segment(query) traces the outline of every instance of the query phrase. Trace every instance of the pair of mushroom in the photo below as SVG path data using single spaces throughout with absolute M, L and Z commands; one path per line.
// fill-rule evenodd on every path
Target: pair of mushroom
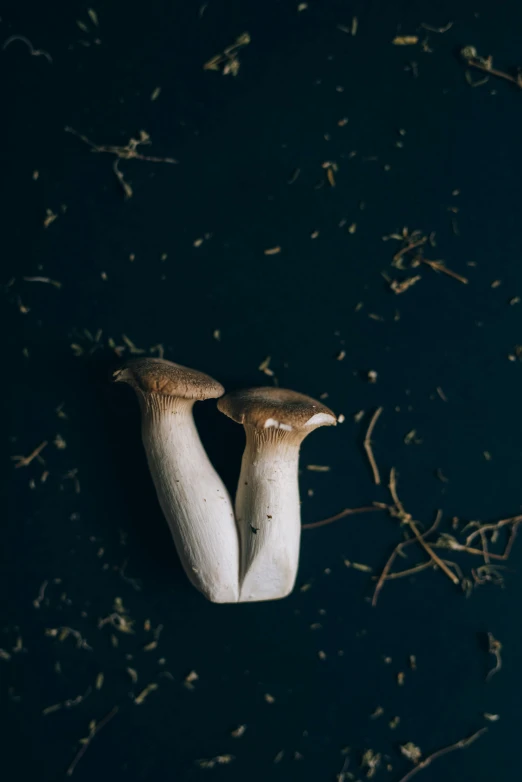
M 142 436 L 150 469 L 161 507 L 169 525 L 181 562 L 190 581 L 210 601 L 220 603 L 258 601 L 283 598 L 293 590 L 298 567 L 301 523 L 298 478 L 298 456 L 301 443 L 308 433 L 323 425 L 334 425 L 337 419 L 330 410 L 311 398 L 293 391 L 270 387 L 249 389 L 223 395 L 224 387 L 205 374 L 162 359 L 145 358 L 131 361 L 114 373 L 114 380 L 129 383 L 137 393 L 142 413 Z M 198 435 L 192 413 L 195 401 L 219 397 L 217 409 L 245 427 L 246 441 L 234 510 L 226 488 L 210 462 Z

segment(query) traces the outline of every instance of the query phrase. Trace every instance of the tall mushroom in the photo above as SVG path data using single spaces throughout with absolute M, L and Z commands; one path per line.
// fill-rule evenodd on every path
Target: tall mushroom
M 298 461 L 301 442 L 312 431 L 322 425 L 336 425 L 336 418 L 329 409 L 308 396 L 289 390 L 271 387 L 263 387 L 229 393 L 218 401 L 219 410 L 237 422 L 245 425 L 246 441 L 235 504 L 241 546 L 239 602 L 284 598 L 293 590 L 298 567 L 301 523 L 298 478 Z
M 142 418 L 142 435 L 149 466 L 161 507 L 168 523 L 183 567 L 192 584 L 214 603 L 238 602 L 239 549 L 237 532 L 231 500 L 221 480 L 211 464 L 200 440 L 193 418 L 192 409 L 195 401 L 219 397 L 225 391 L 220 384 L 205 374 L 162 359 L 145 358 L 130 361 L 114 373 L 114 381 L 126 382 L 135 389 L 140 403 Z

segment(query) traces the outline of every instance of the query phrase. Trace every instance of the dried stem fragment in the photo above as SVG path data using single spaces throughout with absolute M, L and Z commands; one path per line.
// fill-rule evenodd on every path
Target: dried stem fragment
M 30 465 L 33 460 L 38 457 L 42 450 L 48 445 L 48 441 L 44 441 L 27 456 L 19 455 L 14 455 L 10 458 L 16 462 L 15 469 L 22 467 L 26 467 Z
M 493 76 L 506 80 L 516 85 L 517 87 L 522 88 L 522 74 L 518 72 L 515 76 L 500 70 L 493 67 L 493 60 L 492 56 L 484 57 L 478 55 L 474 47 L 468 46 L 460 51 L 463 58 L 468 67 L 474 68 Z
M 407 782 L 415 775 L 440 757 L 453 751 L 459 749 L 464 749 L 471 745 L 476 740 L 488 730 L 485 726 L 467 738 L 459 740 L 458 742 L 443 748 L 433 753 L 420 762 L 398 781 L 401 782 Z
M 397 511 L 397 516 L 410 527 L 417 541 L 424 549 L 428 554 L 432 560 L 448 577 L 455 584 L 459 584 L 459 579 L 438 556 L 424 538 L 425 536 L 419 533 L 416 523 L 412 518 L 410 514 L 405 511 L 404 507 L 398 497 L 396 483 L 396 475 L 395 468 L 391 468 L 390 474 L 389 489 Z
M 44 56 L 52 64 L 52 58 L 49 53 L 43 50 L 38 49 L 34 49 L 32 43 L 25 36 L 17 35 L 12 35 L 3 43 L 2 49 L 4 50 L 12 43 L 16 41 L 22 42 L 28 47 L 30 55 L 35 56 Z
M 357 508 L 347 508 L 335 515 L 319 521 L 302 525 L 302 529 L 315 529 L 327 525 L 350 515 L 354 515 L 360 513 L 372 512 L 385 510 L 386 509 L 378 506 L 364 506 Z
M 375 485 L 380 485 L 381 481 L 379 470 L 373 453 L 371 438 L 376 424 L 383 411 L 383 407 L 381 405 L 375 412 L 370 422 L 363 444 L 372 472 Z
M 77 765 L 87 750 L 95 736 L 101 731 L 116 714 L 118 711 L 119 707 L 115 706 L 98 724 L 93 720 L 89 726 L 89 735 L 85 738 L 80 740 L 83 745 L 73 760 L 66 773 L 68 777 L 72 775 Z
M 435 271 L 443 273 L 451 277 L 464 284 L 468 284 L 469 280 L 448 268 L 442 261 L 438 261 L 428 260 L 423 258 L 418 260 L 427 265 Z
M 412 574 L 433 564 L 433 560 L 420 566 L 416 566 L 406 571 L 402 571 L 398 574 L 390 574 L 391 568 L 397 556 L 402 553 L 405 547 L 415 542 L 420 540 L 415 536 L 399 543 L 392 552 L 382 571 L 375 588 L 372 600 L 372 606 L 375 607 L 380 592 L 386 580 Z M 437 528 L 442 518 L 442 512 L 439 510 L 432 526 L 423 533 L 418 533 L 419 537 L 423 539 L 433 533 Z M 402 505 L 396 496 L 396 507 L 402 507 Z
M 173 158 L 152 156 L 145 155 L 138 151 L 140 146 L 149 145 L 151 144 L 149 133 L 141 130 L 138 139 L 131 137 L 126 145 L 99 145 L 94 143 L 86 136 L 67 126 L 64 131 L 71 133 L 77 137 L 90 147 L 92 152 L 109 154 L 114 155 L 119 159 L 128 160 L 132 159 L 157 163 L 178 164 L 177 160 Z M 123 190 L 126 199 L 132 197 L 133 193 L 131 186 L 127 183 L 118 167 L 118 161 L 117 159 L 113 165 L 113 171 L 117 179 Z

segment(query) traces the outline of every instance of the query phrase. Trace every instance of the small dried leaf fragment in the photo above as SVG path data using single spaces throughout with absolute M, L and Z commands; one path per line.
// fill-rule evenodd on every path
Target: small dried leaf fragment
M 401 754 L 415 764 L 419 763 L 422 757 L 422 752 L 420 748 L 412 742 L 408 742 L 404 745 L 401 745 L 400 748 Z
M 196 671 L 192 670 L 185 678 L 184 681 L 184 685 L 187 689 L 191 690 L 195 689 L 194 688 L 193 682 L 197 681 L 199 678 L 199 676 Z
M 236 729 L 231 732 L 231 736 L 235 738 L 239 738 L 244 735 L 245 732 L 247 727 L 245 724 L 241 724 L 243 725 L 239 725 Z

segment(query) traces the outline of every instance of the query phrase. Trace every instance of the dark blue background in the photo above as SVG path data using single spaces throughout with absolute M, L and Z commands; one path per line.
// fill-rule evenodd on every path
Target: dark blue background
M 374 488 L 361 445 L 369 418 L 354 424 L 353 413 L 385 406 L 375 433 L 375 453 L 383 473 L 396 466 L 404 503 L 425 524 L 441 506 L 446 518 L 491 520 L 520 511 L 521 364 L 506 359 L 522 338 L 519 306 L 507 303 L 522 292 L 520 213 L 522 95 L 505 81 L 470 87 L 458 51 L 470 43 L 505 69 L 521 63 L 522 6 L 513 2 L 313 2 L 299 14 L 296 2 L 209 2 L 201 17 L 198 2 L 93 3 L 101 24 L 96 32 L 82 33 L 74 20 L 92 24 L 82 3 L 3 3 L 1 40 L 20 33 L 53 56 L 52 65 L 15 42 L 2 52 L 2 280 L 6 283 L 3 312 L 4 474 L 12 485 L 7 514 L 2 514 L 3 648 L 10 652 L 20 634 L 25 650 L 0 663 L 3 779 L 61 780 L 90 724 L 118 705 L 119 713 L 94 741 L 75 771 L 74 780 L 190 780 L 205 774 L 228 780 L 334 780 L 349 746 L 353 774 L 365 748 L 389 754 L 393 772 L 382 769 L 376 778 L 398 780 L 409 767 L 397 745 L 412 740 L 427 754 L 482 727 L 484 711 L 502 715 L 478 743 L 421 772 L 421 780 L 511 780 L 520 775 L 520 547 L 514 549 L 504 589 L 484 585 L 467 599 L 438 572 L 387 584 L 375 609 L 370 607 L 371 576 L 343 566 L 343 558 L 367 563 L 379 571 L 402 532 L 386 514 L 363 515 L 304 534 L 298 587 L 292 597 L 276 603 L 222 607 L 205 603 L 184 578 L 155 499 L 139 438 L 139 413 L 131 393 L 109 386 L 108 375 L 117 360 L 106 344 L 126 334 L 141 348 L 164 343 L 167 358 L 206 371 L 231 388 L 271 382 L 256 369 L 268 354 L 280 384 L 317 396 L 328 391 L 328 404 L 348 420 L 335 430 L 322 430 L 305 442 L 302 463 L 329 464 L 330 473 L 302 473 L 303 522 L 310 522 L 348 507 L 388 500 L 386 488 Z M 382 277 L 397 247 L 381 237 L 406 226 L 438 234 L 434 256 L 471 280 L 468 286 L 425 268 L 421 282 L 400 297 L 391 293 Z M 64 129 L 67 124 L 101 144 L 124 144 L 142 128 L 152 135 L 151 154 L 177 157 L 178 166 L 120 162 L 135 196 L 124 202 L 107 155 L 96 155 Z M 243 433 L 209 403 L 195 411 L 205 445 L 231 491 L 236 487 Z M 252 35 L 236 78 L 202 70 L 203 64 L 246 30 Z M 117 649 L 97 623 L 118 595 L 135 621 L 134 635 L 120 635 Z M 102 670 L 105 685 L 75 708 L 43 716 L 43 708 L 84 692 Z M 486 685 L 488 631 L 503 642 L 504 669 Z M 82 631 L 93 651 L 45 636 L 45 629 L 67 625 Z M 14 471 L 11 454 L 27 453 L 46 438 L 45 463 Z M 397 33 L 427 35 L 432 52 L 390 45 Z M 144 653 L 146 620 L 165 625 L 157 650 Z M 232 764 L 204 772 L 194 760 L 230 753 L 236 758 Z M 139 707 L 128 697 L 153 680 L 161 686 Z M 82 329 L 103 330 L 102 347 L 91 354 Z M 336 188 L 325 185 L 324 161 L 337 161 Z M 40 609 L 32 607 L 42 581 L 55 578 Z M 451 19 L 455 25 L 444 35 L 418 30 L 421 22 L 441 27 Z M 38 274 L 61 281 L 62 289 L 22 280 Z M 360 24 L 355 38 L 339 30 L 356 15 Z M 406 447 L 402 438 L 415 428 L 423 444 Z M 48 207 L 60 216 L 47 230 L 41 225 Z M 182 682 L 191 669 L 200 675 L 192 692 Z M 125 561 L 127 575 L 139 580 L 140 592 L 119 575 Z M 63 475 L 77 468 L 82 493 Z M 68 443 L 64 451 L 51 444 L 58 431 Z M 249 726 L 240 740 L 229 735 L 240 723 Z M 133 687 L 125 667 L 136 668 L 140 680 Z M 368 369 L 379 372 L 376 385 L 363 380 Z M 378 721 L 368 719 L 378 704 L 386 711 Z M 281 245 L 280 255 L 264 256 L 264 248 Z M 410 654 L 417 655 L 417 672 L 407 670 Z M 84 356 L 74 356 L 70 343 L 84 345 Z M 192 243 L 207 232 L 213 236 L 196 249 Z M 396 686 L 397 672 L 406 671 L 405 687 Z M 402 721 L 394 732 L 387 723 L 396 714 Z M 68 420 L 55 416 L 61 402 Z M 439 467 L 450 482 L 435 478 Z

